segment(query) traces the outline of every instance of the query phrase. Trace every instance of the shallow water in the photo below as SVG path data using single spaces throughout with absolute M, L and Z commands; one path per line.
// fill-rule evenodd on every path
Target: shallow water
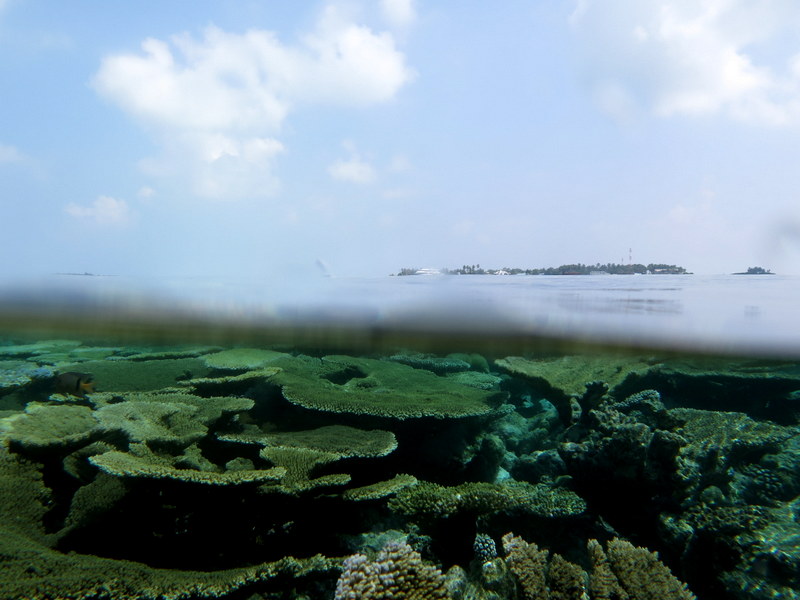
M 780 277 L 610 276 L 588 277 L 463 276 L 293 281 L 282 287 L 236 282 L 179 281 L 144 284 L 97 277 L 51 278 L 0 292 L 0 430 L 5 446 L 2 457 L 0 598 L 292 598 L 377 597 L 359 587 L 401 564 L 412 565 L 405 584 L 379 579 L 397 598 L 408 592 L 403 585 L 460 598 L 516 598 L 536 585 L 568 597 L 601 597 L 613 580 L 633 597 L 688 598 L 684 583 L 699 599 L 800 597 L 800 324 L 794 315 L 800 280 Z M 57 392 L 56 376 L 67 373 L 92 374 L 95 387 L 83 396 Z

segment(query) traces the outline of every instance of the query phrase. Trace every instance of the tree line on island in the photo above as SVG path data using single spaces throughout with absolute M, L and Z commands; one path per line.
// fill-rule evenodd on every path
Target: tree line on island
M 400 276 L 436 273 L 455 275 L 515 275 L 519 274 L 532 275 L 579 275 L 602 274 L 687 274 L 687 270 L 683 267 L 665 264 L 622 264 L 612 263 L 588 265 L 579 263 L 546 268 L 530 268 L 526 269 L 505 267 L 501 269 L 484 269 L 479 265 L 465 265 L 456 269 L 443 269 L 439 270 L 408 268 L 403 268 L 396 275 Z

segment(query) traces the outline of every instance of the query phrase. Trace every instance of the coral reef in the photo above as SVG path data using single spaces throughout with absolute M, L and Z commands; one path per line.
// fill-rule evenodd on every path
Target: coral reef
M 586 504 L 577 494 L 562 488 L 555 488 L 542 484 L 533 485 L 522 482 L 512 482 L 501 484 L 482 482 L 475 482 L 449 487 L 427 482 L 421 482 L 416 485 L 403 490 L 389 502 L 389 506 L 396 512 L 409 516 L 426 519 L 437 518 L 449 518 L 461 512 L 465 512 L 477 515 L 501 511 L 517 510 L 530 515 L 537 515 L 550 518 L 576 516 L 582 513 L 586 508 Z
M 445 582 L 445 577 L 439 569 L 424 562 L 419 553 L 403 542 L 388 542 L 373 560 L 362 554 L 356 554 L 347 558 L 344 562 L 344 569 L 336 585 L 335 600 L 381 600 L 385 599 L 408 600 L 423 600 L 446 599 L 450 597 Z
M 464 417 L 488 414 L 504 399 L 504 393 L 489 392 L 451 382 L 430 372 L 394 362 L 341 356 L 327 356 L 320 359 L 279 359 L 270 363 L 283 369 L 270 380 L 281 386 L 284 397 L 296 405 L 320 411 L 386 417 L 401 419 L 426 417 L 443 418 Z
M 576 600 L 669 599 L 736 600 L 798 597 L 800 586 L 800 428 L 794 415 L 800 372 L 787 363 L 702 363 L 668 357 L 598 356 L 485 357 L 467 352 L 443 356 L 405 352 L 364 357 L 252 347 L 87 345 L 70 339 L 6 344 L 0 350 L 0 598 L 170 599 L 449 598 L 456 600 Z M 80 399 L 53 394 L 53 378 L 67 369 L 94 373 L 99 391 Z M 732 403 L 721 411 L 726 392 Z
M 234 349 L 224 350 L 203 356 L 203 361 L 206 366 L 215 369 L 243 371 L 250 371 L 264 367 L 276 359 L 288 356 L 284 353 L 268 350 L 253 348 L 236 348 Z
M 606 600 L 625 598 L 647 600 L 696 600 L 683 581 L 677 579 L 659 559 L 657 554 L 634 546 L 628 541 L 615 538 L 609 541 L 605 553 L 599 541 L 592 539 L 588 541 L 587 548 L 592 570 L 587 574 L 577 565 L 569 562 L 559 555 L 540 549 L 535 545 L 509 533 L 502 538 L 507 565 L 517 579 L 524 598 L 530 600 L 545 598 L 569 600 Z

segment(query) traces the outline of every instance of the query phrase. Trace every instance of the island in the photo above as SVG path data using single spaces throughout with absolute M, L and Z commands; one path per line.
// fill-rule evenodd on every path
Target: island
M 577 263 L 545 268 L 518 268 L 504 267 L 500 269 L 484 269 L 479 265 L 464 265 L 458 269 L 403 268 L 395 275 L 399 276 L 420 275 L 516 275 L 520 274 L 529 275 L 606 275 L 629 274 L 691 274 L 683 267 L 666 264 L 622 264 L 612 263 L 588 265 Z
M 740 272 L 732 273 L 735 275 L 775 275 L 771 270 L 763 268 L 759 266 L 755 267 L 750 267 L 744 272 Z

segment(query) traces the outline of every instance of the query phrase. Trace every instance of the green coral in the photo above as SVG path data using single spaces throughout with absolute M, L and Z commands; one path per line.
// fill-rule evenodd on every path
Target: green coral
M 505 395 L 476 389 L 451 382 L 430 372 L 394 362 L 344 356 L 327 356 L 320 359 L 305 358 L 279 359 L 271 364 L 284 369 L 270 380 L 281 386 L 284 397 L 291 402 L 306 408 L 335 413 L 346 413 L 403 419 L 424 417 L 447 418 L 472 416 L 488 414 Z
M 183 447 L 204 437 L 207 433 L 207 427 L 196 418 L 197 408 L 180 402 L 128 401 L 101 407 L 95 414 L 105 431 L 118 431 L 124 433 L 130 442 L 147 442 L 161 444 L 173 444 Z
M 258 444 L 264 446 L 276 446 L 311 449 L 334 454 L 341 458 L 346 457 L 375 457 L 384 456 L 392 452 L 398 446 L 395 436 L 392 432 L 381 430 L 366 430 L 343 425 L 331 425 L 309 430 L 264 433 L 254 428 L 241 433 L 218 433 L 217 437 L 224 441 Z
M 261 380 L 265 380 L 271 378 L 282 369 L 270 366 L 244 372 L 224 376 L 195 378 L 176 383 L 180 387 L 190 387 L 195 392 L 204 396 L 211 395 L 229 394 L 236 389 L 244 389 L 257 383 Z
M 385 360 L 393 361 L 419 369 L 425 369 L 440 375 L 447 373 L 466 371 L 470 369 L 470 364 L 467 362 L 458 358 L 450 357 L 440 357 L 418 353 L 403 353 L 401 354 L 395 354 L 385 358 Z
M 210 572 L 157 569 L 139 563 L 75 553 L 64 554 L 52 548 L 54 537 L 45 533 L 42 523 L 51 496 L 44 485 L 37 465 L 0 448 L 0 512 L 3 516 L 0 526 L 0 554 L 3 558 L 0 597 L 6 600 L 88 600 L 104 598 L 118 600 L 202 600 L 223 597 L 239 589 L 256 584 L 269 587 L 270 581 L 298 580 L 318 574 L 335 573 L 341 561 L 317 555 L 301 559 L 291 557 L 247 567 Z M 85 504 L 81 510 L 82 518 L 99 505 L 90 499 L 88 491 L 78 502 Z M 107 488 L 104 492 L 95 491 L 102 497 L 110 492 Z
M 396 512 L 412 517 L 433 518 L 446 518 L 461 512 L 481 514 L 510 510 L 520 510 L 530 514 L 546 517 L 562 517 L 573 516 L 583 513 L 586 509 L 586 504 L 577 494 L 562 488 L 554 488 L 544 484 L 531 484 L 523 482 L 511 482 L 499 484 L 483 482 L 471 482 L 449 487 L 427 482 L 420 483 L 402 490 L 389 503 L 390 508 Z
M 418 481 L 416 477 L 406 474 L 399 474 L 391 479 L 355 488 L 350 488 L 343 493 L 342 497 L 347 500 L 357 501 L 374 500 L 386 497 L 396 493 L 403 489 L 416 484 Z
M 337 571 L 339 561 L 318 555 L 301 559 L 290 557 L 249 567 L 210 572 L 158 569 L 134 562 L 74 553 L 64 554 L 35 542 L 19 533 L 6 530 L 0 525 L 0 553 L 3 557 L 3 576 L 0 580 L 0 596 L 6 600 L 89 600 L 104 599 L 123 600 L 202 600 L 225 597 L 239 589 L 259 583 L 268 585 L 271 580 L 299 579 L 321 573 L 331 573 Z
M 120 360 L 97 360 L 57 365 L 61 373 L 72 371 L 91 373 L 94 377 L 98 391 L 113 392 L 151 391 L 173 386 L 179 381 L 187 377 L 203 377 L 211 371 L 200 358 L 173 359 L 136 361 Z
M 130 478 L 163 479 L 207 485 L 236 485 L 271 482 L 279 480 L 286 474 L 286 470 L 280 467 L 263 470 L 237 470 L 221 472 L 203 471 L 175 467 L 176 458 L 172 457 L 165 457 L 150 453 L 144 456 L 138 456 L 130 453 L 117 451 L 112 451 L 90 457 L 89 461 L 105 473 L 116 476 Z
M 203 360 L 207 366 L 214 369 L 229 370 L 252 370 L 262 368 L 277 359 L 288 356 L 287 354 L 275 351 L 269 350 L 250 348 L 235 348 L 206 355 Z
M 99 428 L 92 409 L 84 406 L 62 405 L 51 405 L 39 403 L 29 403 L 24 412 L 16 417 L 12 417 L 10 426 L 4 437 L 13 448 L 29 451 L 35 451 L 49 448 L 74 446 L 87 442 Z
M 66 356 L 73 350 L 83 344 L 79 341 L 73 340 L 66 340 L 53 339 L 49 340 L 44 340 L 26 344 L 22 344 L 0 345 L 0 357 L 9 357 L 22 358 L 35 357 L 39 358 L 45 355 L 56 354 Z
M 259 453 L 260 457 L 274 464 L 277 469 L 282 469 L 286 475 L 281 480 L 278 488 L 288 493 L 295 493 L 322 486 L 337 485 L 345 485 L 350 482 L 351 476 L 345 473 L 329 474 L 314 478 L 314 472 L 321 466 L 339 461 L 342 457 L 338 454 L 307 448 L 277 446 L 264 448 Z
M 645 373 L 652 367 L 651 363 L 639 357 L 623 355 L 571 355 L 534 359 L 512 356 L 496 360 L 494 364 L 502 370 L 512 375 L 523 377 L 538 387 L 545 393 L 559 395 L 564 397 L 581 396 L 584 392 L 586 385 L 591 382 L 604 382 L 611 391 L 630 377 Z

